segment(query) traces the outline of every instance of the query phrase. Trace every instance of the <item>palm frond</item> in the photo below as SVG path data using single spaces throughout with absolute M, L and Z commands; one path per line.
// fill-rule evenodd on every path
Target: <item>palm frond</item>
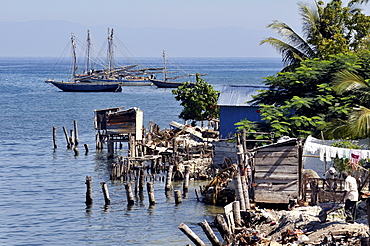
M 282 41 L 278 39 L 271 37 L 261 41 L 261 45 L 265 43 L 267 43 L 274 47 L 277 51 L 277 52 L 281 54 L 283 59 L 284 64 L 289 65 L 296 63 L 308 57 L 304 54 L 298 49 L 294 47 L 289 44 Z
M 348 128 L 349 132 L 353 137 L 354 138 L 368 138 L 370 135 L 370 109 L 361 106 L 357 108 L 354 108 L 354 113 L 350 115 L 349 119 L 348 120 Z
M 366 4 L 370 1 L 368 0 L 351 0 L 349 4 L 347 5 L 351 7 L 352 6 L 358 4 L 364 4 L 365 3 Z
M 362 77 L 355 74 L 354 73 L 347 70 L 344 70 L 337 73 L 336 74 L 334 78 L 334 84 L 333 88 L 338 94 L 342 94 L 345 92 L 351 92 L 360 90 L 365 89 L 369 91 L 370 87 Z
M 275 20 L 269 25 L 267 27 L 272 29 L 276 31 L 290 46 L 294 47 L 302 53 L 305 54 L 305 57 L 312 58 L 314 58 L 315 54 L 315 53 L 309 44 L 287 24 Z
M 315 30 L 320 23 L 320 19 L 317 7 L 317 5 L 313 6 L 310 6 L 306 3 L 301 3 L 300 5 L 299 3 L 300 10 L 300 14 L 302 17 L 302 32 L 308 36 L 311 32 L 312 34 L 312 30 Z

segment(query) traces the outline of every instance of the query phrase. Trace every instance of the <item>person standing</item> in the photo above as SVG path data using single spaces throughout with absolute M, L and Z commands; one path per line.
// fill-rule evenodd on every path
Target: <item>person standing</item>
M 334 190 L 336 187 L 335 179 L 337 176 L 337 172 L 335 168 L 333 167 L 331 167 L 324 175 L 326 180 L 326 184 L 327 184 L 330 190 Z
M 349 173 L 345 171 L 345 172 L 342 173 L 343 178 L 345 179 L 344 188 L 345 193 L 343 197 L 343 201 L 345 202 L 345 208 L 344 206 L 346 217 L 346 222 L 350 223 L 354 223 L 355 217 L 356 205 L 359 196 L 357 183 L 356 179 L 349 174 Z

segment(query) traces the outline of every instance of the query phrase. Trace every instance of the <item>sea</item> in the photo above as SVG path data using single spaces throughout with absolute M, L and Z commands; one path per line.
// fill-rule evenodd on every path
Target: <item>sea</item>
M 0 103 L 1 107 L 0 144 L 0 245 L 185 245 L 193 243 L 178 229 L 179 223 L 186 223 L 204 242 L 209 243 L 198 223 L 206 220 L 211 223 L 217 213 L 223 213 L 223 207 L 206 205 L 197 199 L 195 191 L 201 185 L 205 185 L 207 181 L 191 181 L 188 196 L 177 206 L 172 196 L 166 196 L 164 191 L 165 183 L 161 181 L 154 181 L 156 205 L 150 208 L 146 192 L 143 200 L 137 199 L 134 206 L 127 206 L 127 202 L 124 183 L 109 180 L 109 167 L 114 160 L 108 159 L 106 149 L 101 152 L 95 150 L 94 110 L 115 107 L 136 107 L 142 110 L 144 115 L 144 125 L 147 129 L 151 120 L 162 129 L 168 128 L 171 121 L 183 122 L 178 116 L 182 109 L 179 102 L 175 100 L 171 89 L 160 89 L 153 86 L 137 87 L 129 86 L 123 87 L 123 91 L 114 93 L 107 92 L 85 93 L 63 92 L 50 84 L 44 82 L 46 78 L 67 79 L 69 71 L 69 62 L 58 64 L 58 58 L 13 58 L 0 58 Z M 172 58 L 188 73 L 208 73 L 202 78 L 217 90 L 221 90 L 224 85 L 238 84 L 259 85 L 263 83 L 265 77 L 273 75 L 280 71 L 283 65 L 279 57 L 272 58 Z M 75 156 L 73 151 L 67 149 L 62 128 L 73 129 L 74 120 L 78 122 L 80 154 Z M 92 176 L 93 196 L 93 207 L 86 207 L 85 202 L 86 187 L 85 181 L 86 176 Z M 162 58 L 136 58 L 145 66 L 162 66 Z M 107 182 L 111 202 L 110 206 L 105 206 L 100 182 Z M 57 149 L 53 148 L 52 128 L 57 127 Z M 117 150 L 120 155 L 128 154 L 125 145 L 122 150 Z M 83 144 L 89 145 L 89 152 L 85 153 Z M 175 189 L 181 189 L 181 183 L 174 183 Z

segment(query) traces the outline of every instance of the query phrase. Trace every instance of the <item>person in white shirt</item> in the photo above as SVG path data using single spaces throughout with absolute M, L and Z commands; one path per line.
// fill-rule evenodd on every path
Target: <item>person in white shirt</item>
M 346 217 L 346 222 L 353 223 L 354 223 L 355 218 L 356 204 L 358 200 L 359 195 L 358 190 L 357 182 L 355 178 L 351 176 L 348 172 L 343 172 L 342 175 L 345 180 L 344 187 L 344 189 L 345 193 L 343 197 L 343 201 L 345 202 L 345 208 L 344 206 Z
M 326 180 L 326 184 L 328 185 L 330 190 L 334 190 L 336 188 L 336 184 L 334 179 L 337 177 L 337 172 L 335 168 L 334 167 L 330 167 L 330 168 L 324 175 Z

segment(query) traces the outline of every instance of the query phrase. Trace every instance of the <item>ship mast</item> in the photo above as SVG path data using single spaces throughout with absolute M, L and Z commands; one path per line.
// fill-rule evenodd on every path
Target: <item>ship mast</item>
M 87 73 L 91 70 L 90 65 L 90 57 L 91 45 L 90 32 L 91 31 L 87 30 L 87 39 L 86 54 L 85 71 Z
M 114 52 L 113 41 L 113 27 L 110 33 L 110 29 L 108 27 L 108 50 L 107 59 L 108 63 L 107 67 L 108 71 L 112 71 L 114 67 L 114 63 L 113 59 L 114 57 L 113 50 Z
M 73 32 L 71 35 L 72 54 L 73 67 L 72 70 L 72 77 L 73 81 L 76 81 L 77 62 L 76 52 L 75 37 Z
M 164 49 L 163 51 L 163 55 L 164 63 L 163 68 L 164 66 L 163 73 L 163 80 L 166 81 L 167 80 L 167 76 L 166 61 L 166 55 Z

